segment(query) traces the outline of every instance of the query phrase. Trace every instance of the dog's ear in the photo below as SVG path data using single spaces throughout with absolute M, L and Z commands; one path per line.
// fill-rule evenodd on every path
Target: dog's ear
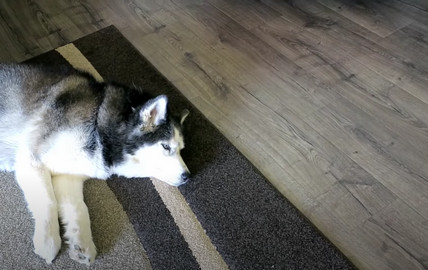
M 188 111 L 190 110 L 184 109 L 181 113 L 180 120 L 180 124 L 182 125 L 185 119 L 186 119 L 190 112 Z
M 168 100 L 165 95 L 161 95 L 146 102 L 140 111 L 140 115 L 142 122 L 140 129 L 145 133 L 154 131 L 160 123 L 162 123 L 166 119 L 167 109 L 167 104 Z

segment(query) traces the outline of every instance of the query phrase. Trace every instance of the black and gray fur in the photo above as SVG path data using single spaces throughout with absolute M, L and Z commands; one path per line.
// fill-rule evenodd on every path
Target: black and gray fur
M 166 140 L 173 136 L 174 129 L 182 130 L 178 119 L 172 117 L 168 111 L 166 119 L 149 133 L 140 129 L 143 125 L 140 115 L 140 111 L 146 103 L 153 99 L 151 95 L 138 89 L 130 88 L 113 82 L 109 83 L 97 82 L 92 76 L 87 73 L 64 67 L 56 69 L 42 66 L 34 67 L 22 65 L 0 65 L 0 164 L 6 164 L 13 167 L 17 140 L 13 135 L 25 133 L 26 121 L 34 121 L 33 116 L 39 115 L 38 133 L 33 133 L 32 144 L 34 153 L 36 158 L 44 148 L 44 144 L 54 132 L 81 127 L 86 133 L 85 150 L 89 153 L 94 153 L 101 145 L 105 169 L 107 170 L 123 161 L 125 154 L 131 154 L 144 144 L 152 144 L 161 140 Z M 132 132 L 138 129 L 142 132 Z

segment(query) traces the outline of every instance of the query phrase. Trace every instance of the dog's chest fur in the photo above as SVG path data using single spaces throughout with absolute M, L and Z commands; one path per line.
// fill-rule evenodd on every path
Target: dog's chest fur
M 48 167 L 52 174 L 72 174 L 83 175 L 96 178 L 103 179 L 107 178 L 108 176 L 102 156 L 102 149 L 98 141 L 97 146 L 93 151 L 85 151 L 85 146 L 87 143 L 82 137 L 82 133 L 75 130 L 60 131 L 47 141 L 40 153 L 40 159 L 45 166 Z

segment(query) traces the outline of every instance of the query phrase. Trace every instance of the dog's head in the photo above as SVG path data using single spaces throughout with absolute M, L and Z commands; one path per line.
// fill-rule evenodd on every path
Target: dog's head
M 150 100 L 138 108 L 133 109 L 132 121 L 134 125 L 129 131 L 125 153 L 124 160 L 118 164 L 113 169 L 113 173 L 127 177 L 146 177 L 155 178 L 174 186 L 178 186 L 187 182 L 190 176 L 189 170 L 181 157 L 180 152 L 184 147 L 184 142 L 182 130 L 182 125 L 188 114 L 187 110 L 183 111 L 179 119 L 174 118 L 168 113 L 167 106 L 168 101 L 166 96 L 162 95 Z

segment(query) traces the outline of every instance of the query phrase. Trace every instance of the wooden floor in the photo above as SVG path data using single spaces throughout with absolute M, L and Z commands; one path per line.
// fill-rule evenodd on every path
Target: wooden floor
M 348 0 L 289 1 L 273 0 L 230 0 L 88 1 L 47 0 L 37 1 L 0 1 L 0 61 L 22 61 L 113 23 L 135 46 L 148 59 L 253 162 L 276 187 L 290 200 L 361 269 L 428 269 L 428 2 L 423 0 L 356 1 Z

